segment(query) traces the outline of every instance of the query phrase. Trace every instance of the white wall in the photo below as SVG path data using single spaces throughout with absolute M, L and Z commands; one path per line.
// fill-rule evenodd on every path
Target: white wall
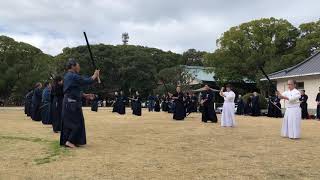
M 320 75 L 315 75 L 317 76 L 309 76 L 292 78 L 298 82 L 304 82 L 304 88 L 306 92 L 306 95 L 308 95 L 308 109 L 316 109 L 317 105 L 315 101 L 318 92 L 319 92 L 318 90 L 320 86 Z M 283 92 L 286 90 L 287 90 L 287 80 L 289 79 L 278 79 L 277 82 L 277 87 L 278 91 Z M 285 108 L 285 105 L 283 100 L 281 103 L 283 108 Z

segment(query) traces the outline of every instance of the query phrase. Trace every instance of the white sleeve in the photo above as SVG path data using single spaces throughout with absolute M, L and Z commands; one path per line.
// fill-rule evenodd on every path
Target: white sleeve
M 288 100 L 291 104 L 291 102 L 296 102 L 300 99 L 301 95 L 299 91 L 297 91 L 293 93 L 292 97 L 287 97 L 290 99 Z
M 233 93 L 228 93 L 227 97 L 225 98 L 230 101 L 231 101 L 235 98 L 235 94 Z
M 281 95 L 287 97 L 287 91 L 286 91 L 281 94 Z

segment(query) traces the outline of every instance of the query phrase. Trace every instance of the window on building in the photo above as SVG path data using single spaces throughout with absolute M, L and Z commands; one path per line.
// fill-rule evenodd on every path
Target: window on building
M 304 82 L 297 82 L 296 88 L 300 90 L 304 89 Z

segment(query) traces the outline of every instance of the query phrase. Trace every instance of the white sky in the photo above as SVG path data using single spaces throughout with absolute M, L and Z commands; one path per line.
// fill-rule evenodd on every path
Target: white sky
M 231 27 L 254 19 L 273 17 L 286 19 L 296 26 L 302 23 L 319 20 L 320 15 L 319 10 L 320 4 L 320 0 L 73 0 L 0 0 L 0 34 L 9 36 L 19 41 L 23 41 L 31 44 L 39 48 L 44 52 L 53 55 L 61 53 L 63 48 L 68 46 L 71 47 L 85 44 L 82 32 L 86 31 L 91 44 L 97 43 L 112 44 L 121 44 L 121 33 L 128 32 L 130 37 L 129 44 L 140 45 L 159 48 L 165 50 L 169 50 L 180 53 L 190 48 L 194 48 L 199 50 L 212 51 L 216 48 L 216 40 L 227 30 Z

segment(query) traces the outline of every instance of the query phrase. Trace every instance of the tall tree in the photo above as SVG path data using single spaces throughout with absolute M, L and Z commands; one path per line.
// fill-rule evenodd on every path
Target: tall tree
M 41 52 L 42 51 L 26 43 L 18 42 L 11 38 L 4 36 L 0 36 L 0 99 L 4 99 L 6 103 L 15 102 L 22 102 L 23 96 L 29 89 L 33 87 L 35 82 L 40 81 L 45 81 L 49 79 L 52 65 L 52 57 Z
M 190 49 L 186 51 L 182 54 L 182 64 L 186 65 L 199 66 L 203 66 L 204 57 L 206 53 L 207 52 L 202 51 L 198 51 L 195 49 Z
M 258 64 L 264 66 L 266 71 L 269 72 L 282 69 L 285 66 L 281 64 L 282 56 L 292 53 L 299 35 L 298 29 L 296 28 L 286 20 L 282 19 L 268 18 L 263 18 L 263 19 L 251 21 L 232 28 L 225 32 L 222 37 L 217 40 L 218 49 L 212 54 L 206 55 L 206 65 L 213 66 L 217 77 L 221 80 L 236 80 L 241 81 L 245 78 L 251 80 L 255 80 L 260 77 L 257 67 Z

